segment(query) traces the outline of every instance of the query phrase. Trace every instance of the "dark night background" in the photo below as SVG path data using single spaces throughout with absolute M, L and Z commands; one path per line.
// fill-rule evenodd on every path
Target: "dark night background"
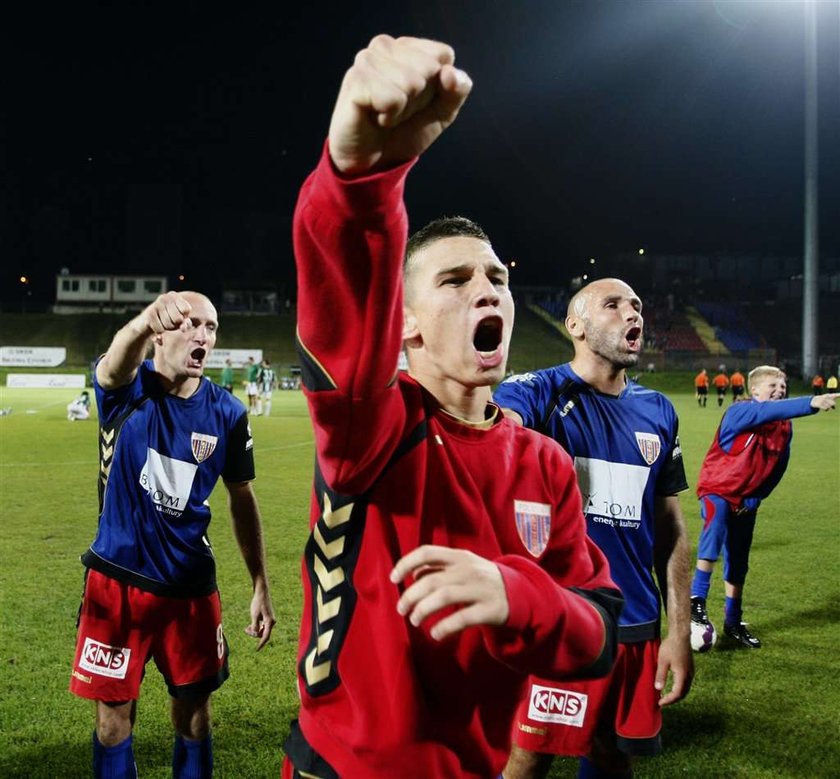
M 442 213 L 463 213 L 484 224 L 503 260 L 518 259 L 514 283 L 564 283 L 592 257 L 607 257 L 641 248 L 660 253 L 741 253 L 801 257 L 803 238 L 804 11 L 802 3 L 661 0 L 522 0 L 515 2 L 408 0 L 401 2 L 283 4 L 91 3 L 41 4 L 3 17 L 3 120 L 0 126 L 0 224 L 3 300 L 12 300 L 22 274 L 29 276 L 32 301 L 52 302 L 57 272 L 186 274 L 186 285 L 214 292 L 226 286 L 276 285 L 290 294 L 293 281 L 290 222 L 297 189 L 320 152 L 337 86 L 353 55 L 377 31 L 447 40 L 476 86 L 458 122 L 414 170 L 407 193 L 413 228 Z M 820 255 L 840 255 L 840 3 L 819 1 Z

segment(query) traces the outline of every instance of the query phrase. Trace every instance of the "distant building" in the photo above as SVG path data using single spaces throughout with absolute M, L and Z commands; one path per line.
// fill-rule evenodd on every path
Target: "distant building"
M 221 301 L 221 312 L 227 314 L 280 314 L 280 301 L 278 293 L 274 290 L 258 289 L 225 289 L 222 294 Z
M 144 307 L 162 293 L 168 291 L 167 276 L 91 275 L 60 274 L 56 278 L 56 301 L 53 309 L 53 313 L 64 314 L 98 312 L 122 313 Z

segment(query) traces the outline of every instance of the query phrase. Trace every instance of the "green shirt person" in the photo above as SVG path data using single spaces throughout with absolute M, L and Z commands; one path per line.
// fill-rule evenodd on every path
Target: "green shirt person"
M 220 381 L 221 386 L 229 392 L 233 394 L 233 381 L 234 377 L 232 364 L 230 358 L 227 358 L 221 372 Z

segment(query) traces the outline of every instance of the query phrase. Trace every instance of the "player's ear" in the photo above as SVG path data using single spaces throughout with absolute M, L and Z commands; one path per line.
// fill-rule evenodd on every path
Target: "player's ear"
M 573 339 L 578 339 L 583 338 L 583 322 L 581 318 L 576 316 L 568 316 L 565 321 L 565 325 L 567 330 Z
M 403 341 L 415 341 L 419 343 L 420 339 L 420 332 L 418 323 L 416 317 L 409 307 L 403 307 L 403 322 L 402 335 Z

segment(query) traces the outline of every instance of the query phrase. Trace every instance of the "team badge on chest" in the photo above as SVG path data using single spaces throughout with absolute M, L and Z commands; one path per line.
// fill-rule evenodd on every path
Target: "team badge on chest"
M 551 524 L 551 505 L 528 501 L 514 500 L 514 506 L 515 520 L 518 534 L 523 544 L 532 556 L 539 557 L 547 546 Z
M 196 462 L 200 463 L 210 457 L 215 449 L 218 441 L 218 437 L 194 432 L 191 435 L 191 444 L 192 452 Z
M 653 433 L 635 432 L 635 436 L 641 453 L 643 458 L 648 465 L 652 465 L 657 459 L 661 450 L 661 442 L 658 435 Z

